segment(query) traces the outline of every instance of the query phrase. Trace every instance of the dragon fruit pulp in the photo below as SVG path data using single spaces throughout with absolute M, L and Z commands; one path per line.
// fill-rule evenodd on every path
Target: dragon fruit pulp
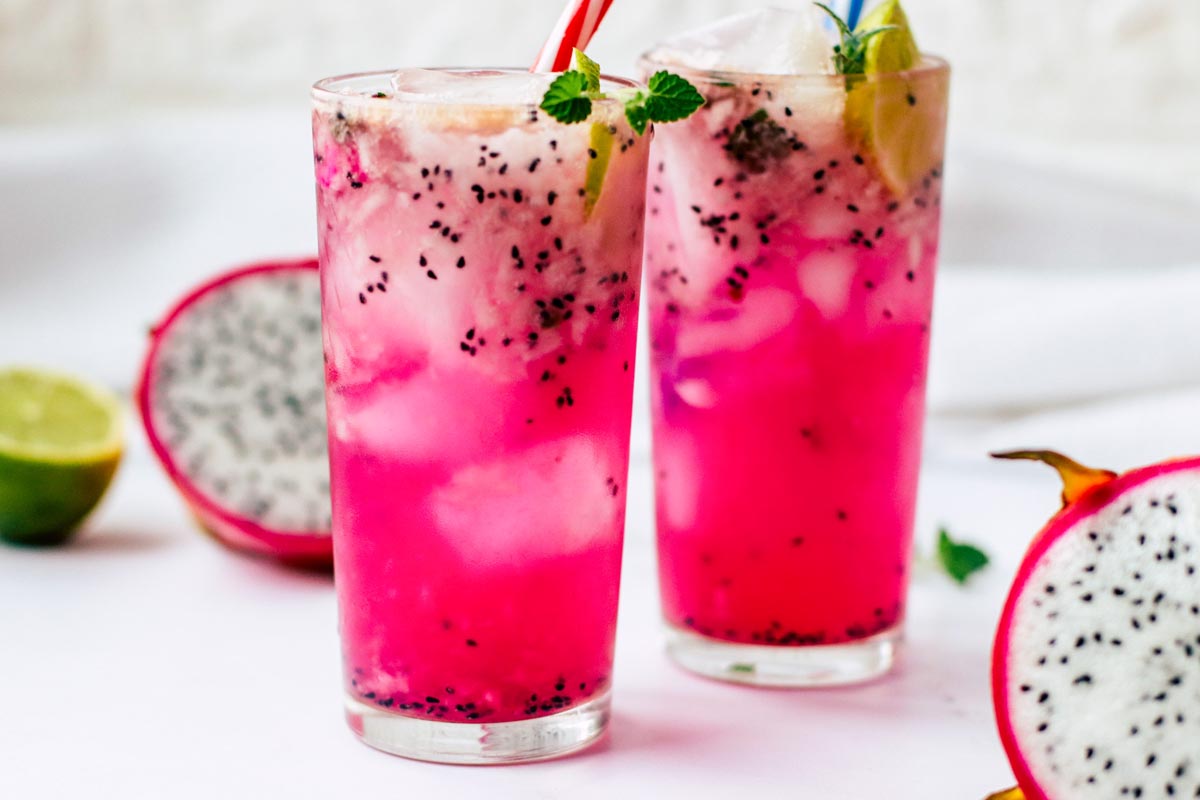
M 1001 737 L 1020 787 L 995 797 L 1034 800 L 1200 797 L 1200 580 L 1195 573 L 1200 557 L 1200 458 L 1172 461 L 1121 474 L 1085 468 L 1052 451 L 1001 453 L 1001 457 L 1039 459 L 1058 469 L 1064 480 L 1064 507 L 1039 534 L 1020 567 L 1002 615 L 994 650 L 993 691 Z
M 259 264 L 226 273 L 193 290 L 174 306 L 154 329 L 137 394 L 143 421 L 153 451 L 204 529 L 229 547 L 305 566 L 325 566 L 331 562 L 330 509 L 317 260 L 306 260 Z

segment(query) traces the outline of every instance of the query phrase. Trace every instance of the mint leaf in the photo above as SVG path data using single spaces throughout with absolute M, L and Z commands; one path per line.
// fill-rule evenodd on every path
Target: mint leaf
M 729 672 L 752 674 L 756 672 L 756 668 L 754 664 L 742 663 L 737 663 L 730 665 Z
M 954 541 L 946 529 L 942 528 L 939 532 L 938 547 L 938 561 L 945 572 L 955 581 L 961 585 L 965 583 L 971 575 L 987 566 L 990 560 L 988 556 L 980 549 L 968 543 Z
M 849 26 L 838 14 L 825 4 L 818 2 L 813 3 L 825 12 L 835 23 L 843 40 L 848 36 L 852 35 L 853 33 Z
M 613 93 L 613 97 L 624 105 L 625 115 L 631 126 L 639 135 L 644 134 L 650 122 L 671 122 L 687 118 L 704 104 L 704 98 L 696 88 L 682 77 L 661 70 L 650 78 L 647 92 L 634 89 L 622 89 Z M 601 91 L 599 65 L 576 48 L 574 54 L 576 68 L 561 74 L 550 84 L 539 106 L 559 122 L 570 124 L 585 121 L 591 114 L 593 101 L 606 99 L 610 96 Z
M 648 83 L 649 95 L 645 100 L 645 108 L 651 122 L 665 123 L 685 119 L 705 104 L 704 98 L 696 88 L 684 78 L 666 71 L 659 71 L 652 76 Z
M 574 48 L 574 58 L 577 71 L 581 72 L 587 80 L 586 88 L 588 92 L 595 93 L 600 92 L 601 86 L 600 80 L 601 70 L 599 64 L 587 56 L 584 52 L 577 48 Z
M 833 19 L 839 30 L 841 43 L 833 47 L 835 72 L 842 75 L 856 75 L 865 73 L 866 51 L 866 43 L 870 38 L 887 31 L 897 29 L 895 25 L 881 26 L 864 31 L 854 32 L 840 16 L 825 4 L 818 2 L 813 3 L 824 11 Z
M 635 96 L 626 102 L 625 107 L 625 115 L 632 128 L 640 135 L 644 134 L 647 127 L 650 121 L 650 117 L 646 107 L 646 97 L 642 92 L 638 92 Z
M 565 124 L 572 124 L 585 121 L 592 112 L 592 99 L 588 93 L 588 78 L 583 72 L 572 70 L 561 74 L 552 82 L 543 98 L 540 107 L 558 121 Z

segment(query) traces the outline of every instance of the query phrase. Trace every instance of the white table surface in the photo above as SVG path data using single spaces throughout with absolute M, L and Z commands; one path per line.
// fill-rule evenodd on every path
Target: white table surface
M 50 552 L 0 547 L 0 798 L 323 798 L 330 797 L 647 798 L 809 797 L 829 800 L 977 798 L 1012 781 L 993 724 L 988 681 L 992 627 L 1024 545 L 1057 504 L 1054 478 L 1033 466 L 988 463 L 988 448 L 1052 444 L 1118 469 L 1174 453 L 1200 450 L 1199 391 L 1184 387 L 1009 416 L 936 417 L 931 425 L 918 516 L 918 541 L 928 553 L 938 523 L 987 547 L 995 563 L 964 590 L 933 571 L 918 571 L 912 590 L 907 645 L 896 673 L 867 687 L 817 691 L 757 690 L 709 682 L 674 669 L 665 658 L 657 613 L 644 385 L 639 385 L 611 734 L 597 749 L 562 761 L 506 768 L 447 767 L 404 761 L 359 745 L 343 723 L 332 582 L 226 552 L 196 531 L 131 421 L 129 453 L 110 496 L 75 545 Z M 145 325 L 190 283 L 220 268 L 265 256 L 312 252 L 312 207 L 305 114 L 178 119 L 77 130 L 0 128 L 0 189 L 7 199 L 0 220 L 0 363 L 18 360 L 57 364 L 127 388 L 141 354 Z M 1004 191 L 969 193 L 957 206 L 948 198 L 947 257 L 965 263 L 1055 261 L 1056 228 L 1004 193 L 1021 175 L 1002 163 L 971 162 Z M 1108 231 L 1114 239 L 1142 224 L 1128 204 L 1091 211 L 1072 200 L 1093 190 L 1066 184 L 1040 192 L 1074 212 L 1071 231 Z M 1134 251 L 1167 263 L 1194 254 L 1194 231 L 1155 214 L 1153 247 L 1097 247 L 1096 259 Z M 984 226 L 992 233 L 972 246 L 972 232 Z
M 1023 538 L 1056 503 L 1051 476 L 982 465 L 927 470 L 922 504 L 959 530 L 989 541 L 998 565 L 964 591 L 934 572 L 919 573 L 912 592 L 908 642 L 899 670 L 884 680 L 862 688 L 799 692 L 726 686 L 685 674 L 667 663 L 659 631 L 651 533 L 650 467 L 644 459 L 634 465 L 614 685 L 614 718 L 609 739 L 588 753 L 557 762 L 504 768 L 446 767 L 405 761 L 370 750 L 356 741 L 341 719 L 334 593 L 330 581 L 228 553 L 196 532 L 138 436 L 113 493 L 78 544 L 58 551 L 3 549 L 0 562 L 0 798 L 105 798 L 432 797 L 559 798 L 667 797 L 974 798 L 1005 782 L 1007 768 L 993 729 L 987 679 L 991 629 Z

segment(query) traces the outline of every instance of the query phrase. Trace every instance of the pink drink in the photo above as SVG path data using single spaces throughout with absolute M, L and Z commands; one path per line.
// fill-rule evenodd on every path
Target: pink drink
M 652 154 L 646 264 L 651 319 L 654 429 L 660 574 L 664 615 L 673 629 L 671 651 L 684 665 L 716 676 L 755 682 L 802 683 L 852 681 L 886 669 L 903 615 L 920 453 L 930 321 L 938 237 L 947 70 L 938 61 L 906 75 L 872 78 L 880 97 L 901 97 L 874 125 L 907 124 L 908 113 L 925 115 L 913 130 L 932 132 L 898 165 L 885 180 L 878 157 L 847 120 L 845 79 L 834 76 L 751 76 L 682 72 L 705 93 L 709 103 L 694 118 L 659 131 Z M 881 648 L 871 664 L 822 663 L 818 646 L 865 642 Z M 717 642 L 759 646 L 740 653 Z M 801 647 L 816 658 L 795 658 Z
M 513 760 L 577 747 L 566 739 L 504 753 L 493 724 L 535 719 L 582 707 L 594 709 L 590 739 L 603 728 L 612 665 L 623 528 L 648 142 L 632 134 L 615 103 L 599 101 L 588 123 L 565 127 L 536 110 L 547 76 L 404 71 L 399 93 L 379 74 L 319 84 L 313 120 L 318 187 L 336 571 L 351 723 L 370 743 L 397 753 L 441 760 Z M 371 731 L 399 718 L 492 726 L 492 733 L 469 732 L 471 752 L 428 751 L 428 737 L 416 746 Z M 610 141 L 611 159 L 594 209 L 584 188 L 589 164 Z

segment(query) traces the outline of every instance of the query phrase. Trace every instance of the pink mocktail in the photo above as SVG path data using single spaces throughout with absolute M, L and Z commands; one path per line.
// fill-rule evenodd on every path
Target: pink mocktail
M 516 760 L 570 750 L 598 735 L 607 716 L 622 542 L 648 142 L 632 134 L 616 102 L 599 101 L 586 124 L 563 126 L 535 108 L 552 75 L 413 71 L 355 77 L 319 83 L 313 119 L 320 227 L 336 575 L 351 725 L 371 744 L 402 754 L 439 760 Z M 523 731 L 503 723 L 565 718 Z
M 659 130 L 652 153 L 647 229 L 646 271 L 649 296 L 659 559 L 663 607 L 677 660 L 704 673 L 753 682 L 807 683 L 855 680 L 886 669 L 903 612 L 920 453 L 929 330 L 938 236 L 947 69 L 929 60 L 910 74 L 859 78 L 850 96 L 841 76 L 762 76 L 680 71 L 706 94 L 708 105 L 690 120 Z M 898 144 L 884 126 L 907 126 L 909 144 Z M 825 647 L 867 642 L 868 653 Z

